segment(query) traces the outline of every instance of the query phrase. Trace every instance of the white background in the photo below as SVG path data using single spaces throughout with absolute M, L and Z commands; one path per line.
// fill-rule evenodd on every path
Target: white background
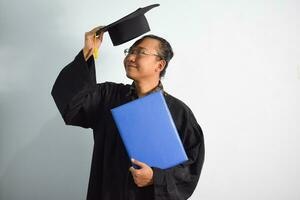
M 268 200 L 300 200 L 300 149 L 299 145 L 300 135 L 300 0 L 242 0 L 142 1 L 88 0 L 84 1 L 32 0 L 26 1 L 0 0 L 0 160 L 0 200 L 22 200 L 85 199 L 89 175 L 93 144 L 92 130 L 69 126 L 65 126 L 50 94 L 52 86 L 60 70 L 73 59 L 83 46 L 84 33 L 96 26 L 108 24 L 141 7 L 156 3 L 162 4 L 146 14 L 152 33 L 166 38 L 173 47 L 175 55 L 168 68 L 166 78 L 162 80 L 166 91 L 184 101 L 193 111 L 204 132 L 206 147 L 206 158 L 199 184 L 191 199 L 196 200 Z M 109 81 L 132 83 L 126 78 L 123 67 L 123 49 L 129 47 L 133 41 L 120 46 L 114 47 L 106 33 L 97 63 L 97 82 Z

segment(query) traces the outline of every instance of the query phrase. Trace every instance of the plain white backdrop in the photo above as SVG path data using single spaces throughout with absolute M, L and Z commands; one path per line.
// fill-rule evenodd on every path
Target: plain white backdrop
M 156 3 L 162 4 L 146 14 L 151 29 L 149 33 L 158 35 L 167 39 L 173 47 L 175 55 L 167 70 L 166 78 L 162 80 L 166 91 L 184 101 L 193 111 L 204 132 L 206 148 L 206 158 L 198 186 L 191 199 L 196 200 L 267 200 L 300 200 L 300 149 L 299 145 L 300 135 L 300 2 L 296 0 L 241 0 L 141 1 L 136 0 L 122 1 L 111 0 L 61 1 L 31 0 L 27 1 L 7 0 L 0 0 L 0 200 L 40 200 L 67 199 L 78 200 L 85 199 L 89 175 L 93 145 L 92 130 L 69 126 L 65 126 L 50 94 L 52 86 L 60 70 L 73 59 L 83 46 L 84 33 L 96 26 L 108 24 L 141 7 Z M 106 33 L 97 64 L 97 82 L 110 81 L 132 83 L 125 75 L 123 65 L 123 50 L 131 45 L 133 41 L 114 47 Z

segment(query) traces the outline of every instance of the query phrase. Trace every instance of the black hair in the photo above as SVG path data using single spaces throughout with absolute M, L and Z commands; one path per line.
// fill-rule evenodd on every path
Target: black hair
M 163 70 L 163 71 L 160 72 L 160 77 L 164 77 L 169 62 L 172 58 L 174 54 L 171 46 L 168 41 L 161 37 L 154 35 L 146 35 L 136 41 L 134 43 L 131 48 L 135 47 L 143 41 L 144 39 L 149 38 L 158 40 L 160 43 L 159 50 L 158 54 L 160 58 L 166 61 L 166 64 Z

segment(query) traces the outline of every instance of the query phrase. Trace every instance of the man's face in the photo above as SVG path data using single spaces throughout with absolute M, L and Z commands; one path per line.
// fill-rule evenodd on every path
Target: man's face
M 131 48 L 129 54 L 125 57 L 124 61 L 124 65 L 126 72 L 126 76 L 131 79 L 137 81 L 151 79 L 155 78 L 159 78 L 160 71 L 162 71 L 164 67 L 164 61 L 158 56 L 159 42 L 158 40 L 150 38 L 146 38 L 136 46 Z

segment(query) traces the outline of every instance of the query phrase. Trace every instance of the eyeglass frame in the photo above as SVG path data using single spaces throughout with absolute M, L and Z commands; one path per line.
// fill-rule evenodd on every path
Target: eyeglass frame
M 146 52 L 147 50 L 148 49 L 140 48 L 135 49 L 127 48 L 123 50 L 125 51 L 124 52 L 125 56 L 127 56 L 131 54 L 133 55 L 140 56 L 156 56 L 163 60 L 162 56 L 158 55 L 159 54 L 154 54 Z M 133 50 L 137 51 L 139 52 L 132 52 Z

